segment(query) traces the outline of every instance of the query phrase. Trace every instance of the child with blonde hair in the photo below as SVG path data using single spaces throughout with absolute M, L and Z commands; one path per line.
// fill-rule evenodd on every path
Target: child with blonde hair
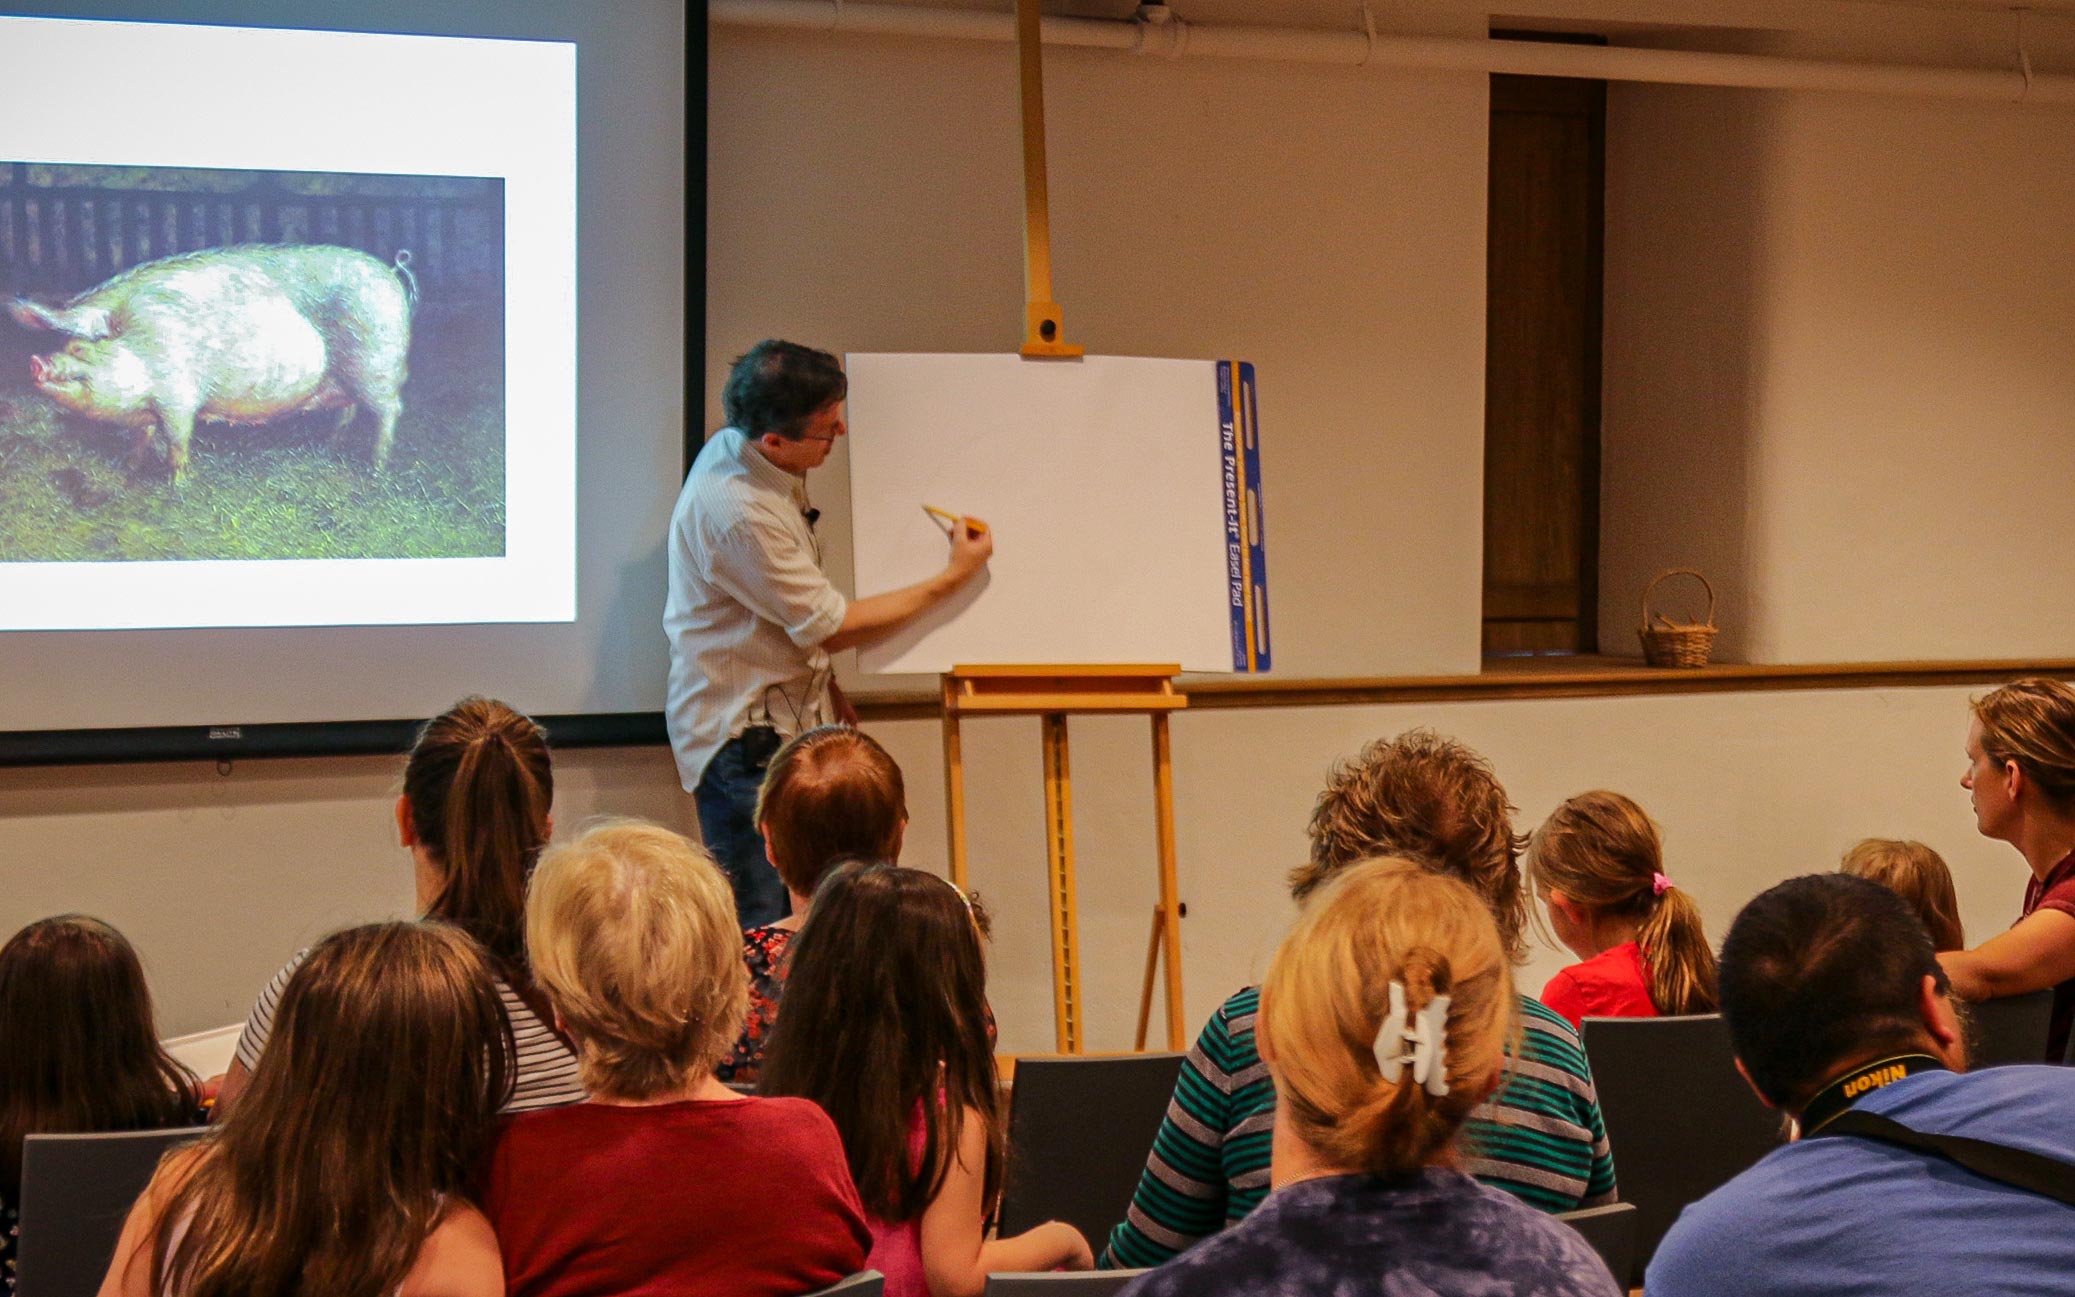
M 1245 1219 L 1131 1283 L 1124 1297 L 1270 1297 L 1302 1291 L 1364 1297 L 1415 1292 L 1440 1297 L 1506 1292 L 1517 1297 L 1612 1297 L 1620 1289 L 1579 1235 L 1507 1193 L 1478 1183 L 1462 1170 L 1457 1138 L 1471 1113 L 1500 1087 L 1509 1040 L 1519 1027 L 1507 953 L 1485 900 L 1464 884 L 1408 861 L 1386 857 L 1345 868 L 1323 883 L 1278 951 L 1261 990 L 1256 1031 L 1277 1094 L 1268 1198 Z
M 1903 897 L 1923 922 L 1931 937 L 1935 953 L 1966 949 L 1954 883 L 1949 867 L 1935 850 L 1918 841 L 1868 838 L 1853 845 L 1843 856 L 1839 872 L 1876 882 Z
M 1557 939 L 1583 961 L 1557 974 L 1543 990 L 1541 1001 L 1577 1025 L 1586 1017 L 1638 1017 L 1708 1013 L 1717 1008 L 1716 957 L 1708 945 L 1697 906 L 1665 873 L 1658 828 L 1634 801 L 1614 791 L 1591 791 L 1566 800 L 1531 836 L 1526 853 L 1527 873 Z

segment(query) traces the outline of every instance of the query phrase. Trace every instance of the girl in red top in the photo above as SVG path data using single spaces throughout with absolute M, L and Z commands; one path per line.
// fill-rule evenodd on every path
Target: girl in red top
M 1527 872 L 1557 940 L 1585 961 L 1564 970 L 1547 984 L 1540 999 L 1577 1026 L 1586 1017 L 1629 1017 L 1713 1012 L 1717 1006 L 1715 957 L 1706 940 L 1698 908 L 1664 873 L 1658 829 L 1632 800 L 1617 793 L 1596 790 L 1566 800 L 1532 835 L 1526 855 Z

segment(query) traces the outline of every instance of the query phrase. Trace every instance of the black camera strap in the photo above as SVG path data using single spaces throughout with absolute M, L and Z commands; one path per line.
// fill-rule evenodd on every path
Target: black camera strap
M 1903 1055 L 1866 1064 L 1829 1084 L 1802 1110 L 1801 1123 L 1805 1138 L 1857 1136 L 1941 1157 L 1981 1177 L 2075 1206 L 2075 1164 L 1993 1141 L 1919 1131 L 1884 1115 L 1857 1110 L 1853 1105 L 1863 1095 L 1916 1072 L 1943 1069 L 1943 1064 L 1927 1055 Z

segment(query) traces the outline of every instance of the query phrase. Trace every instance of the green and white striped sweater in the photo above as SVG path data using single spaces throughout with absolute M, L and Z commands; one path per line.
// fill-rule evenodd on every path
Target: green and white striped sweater
M 1105 1267 L 1153 1267 L 1246 1215 L 1268 1195 L 1275 1095 L 1253 1035 L 1259 988 L 1246 988 L 1215 1011 L 1181 1069 L 1175 1092 L 1125 1221 L 1114 1228 L 1100 1262 Z M 1462 1170 L 1547 1212 L 1565 1211 L 1615 1201 L 1615 1169 L 1580 1035 L 1566 1021 L 1531 996 L 1519 996 L 1523 1041 L 1500 1092 L 1471 1115 L 1461 1139 Z

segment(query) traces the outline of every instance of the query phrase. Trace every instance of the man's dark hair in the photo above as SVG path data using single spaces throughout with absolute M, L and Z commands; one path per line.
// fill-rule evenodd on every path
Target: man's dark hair
M 1942 991 L 1948 985 L 1922 921 L 1898 895 L 1876 883 L 1835 872 L 1792 878 L 1759 895 L 1733 920 L 1719 956 L 1721 1005 L 1735 1053 L 1764 1097 L 1795 1113 L 1842 1067 L 1920 1048 L 1927 1034 L 1919 1001 L 1923 977 L 1930 974 Z
M 765 339 L 735 361 L 723 391 L 723 411 L 728 422 L 752 440 L 770 432 L 790 440 L 800 439 L 811 416 L 847 395 L 847 380 L 835 356 L 827 352 L 782 340 Z

